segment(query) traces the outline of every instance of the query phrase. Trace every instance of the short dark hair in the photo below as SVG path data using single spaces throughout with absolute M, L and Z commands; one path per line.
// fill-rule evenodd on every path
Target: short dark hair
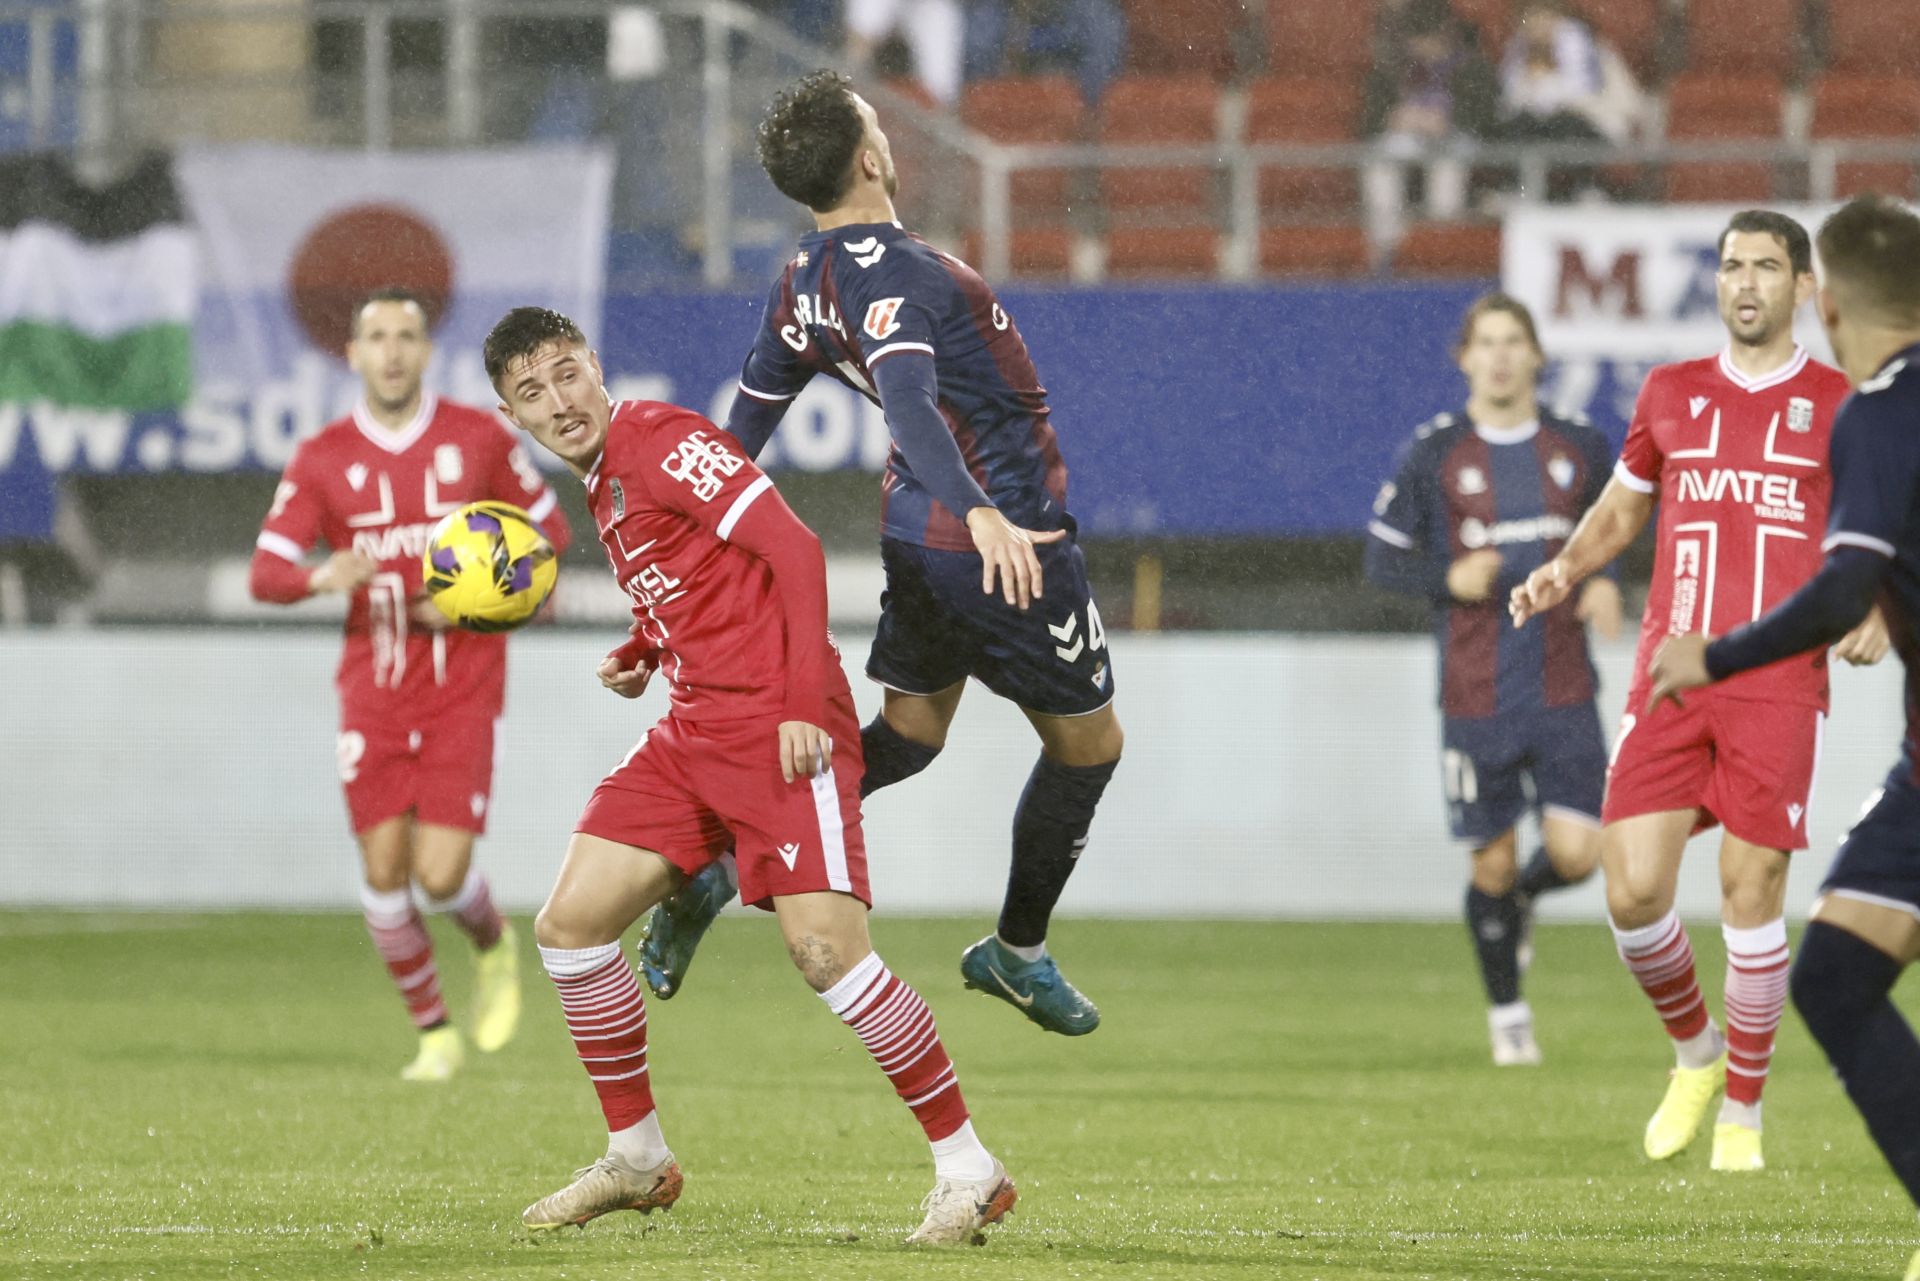
M 1717 241 L 1718 252 L 1724 257 L 1727 238 L 1734 233 L 1769 234 L 1780 240 L 1787 251 L 1791 270 L 1795 276 L 1812 272 L 1812 249 L 1809 235 L 1805 227 L 1795 219 L 1776 211 L 1759 209 L 1749 209 L 1734 214 Z
M 1920 324 L 1920 218 L 1892 197 L 1876 194 L 1858 195 L 1824 221 L 1819 230 L 1819 247 L 1823 268 L 1830 281 L 1841 283 L 1845 292 L 1870 309 L 1904 325 Z
M 1475 329 L 1480 319 L 1489 314 L 1503 314 L 1511 316 L 1523 329 L 1536 352 L 1544 356 L 1535 321 L 1529 309 L 1518 299 L 1504 292 L 1495 291 L 1479 296 L 1469 307 L 1463 315 L 1455 348 L 1456 357 L 1464 351 L 1471 341 Z
M 577 325 L 565 315 L 544 307 L 524 306 L 511 309 L 494 326 L 484 341 L 482 353 L 485 370 L 492 385 L 499 391 L 501 378 L 512 361 L 529 357 L 550 344 L 585 345 L 585 336 Z
M 433 313 L 421 295 L 406 287 L 390 285 L 376 289 L 365 295 L 354 305 L 350 320 L 350 336 L 357 337 L 361 315 L 368 306 L 378 303 L 393 303 L 410 304 L 417 308 L 430 329 L 434 319 Z
M 845 75 L 823 68 L 798 79 L 776 95 L 756 130 L 758 159 L 776 188 L 783 194 L 815 211 L 828 211 L 842 202 L 853 182 L 853 163 L 866 134 L 866 125 L 855 105 L 851 81 Z

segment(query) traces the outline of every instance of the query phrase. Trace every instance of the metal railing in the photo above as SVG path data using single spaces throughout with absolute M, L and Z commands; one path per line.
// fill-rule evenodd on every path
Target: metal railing
M 643 9 L 661 24 L 668 50 L 650 84 L 660 91 L 644 109 L 626 110 L 605 71 L 588 87 L 599 115 L 589 132 L 618 142 L 627 192 L 673 188 L 685 197 L 652 216 L 665 233 L 696 252 L 706 285 L 730 284 L 743 246 L 783 247 L 805 218 L 750 172 L 750 128 L 771 88 L 798 72 L 843 60 L 733 0 L 663 0 L 640 7 L 603 0 L 175 0 L 160 7 L 147 0 L 0 0 L 0 22 L 26 26 L 25 139 L 38 149 L 67 143 L 87 162 L 105 166 L 143 147 L 219 138 L 273 140 L 367 147 L 465 146 L 512 140 L 523 123 L 492 120 L 498 99 L 530 101 L 553 88 L 549 72 L 488 44 L 489 23 L 610 19 L 616 12 Z M 883 110 L 901 169 L 914 175 L 902 198 L 903 215 L 939 238 L 978 234 L 982 269 L 994 279 L 1009 276 L 1017 216 L 1016 175 L 1061 171 L 1090 192 L 1106 171 L 1179 168 L 1215 175 L 1216 198 L 1173 216 L 1220 233 L 1229 277 L 1257 271 L 1260 232 L 1290 216 L 1286 208 L 1264 208 L 1259 184 L 1265 171 L 1346 170 L 1356 186 L 1382 155 L 1371 144 L 1283 145 L 1235 141 L 1156 146 L 1005 145 L 966 129 L 957 119 L 875 86 L 869 94 Z M 1541 200 L 1553 171 L 1573 168 L 1658 174 L 1666 166 L 1691 163 L 1770 164 L 1777 170 L 1776 197 L 1824 200 L 1835 195 L 1841 166 L 1854 162 L 1920 163 L 1920 140 L 1747 141 L 1638 144 L 1450 145 L 1433 155 L 1499 174 L 1506 200 Z M 315 32 L 326 24 L 357 30 L 357 66 L 328 72 L 304 57 L 299 75 L 239 70 L 185 76 L 169 71 L 156 51 L 170 33 L 213 30 L 220 25 Z M 437 29 L 437 65 L 427 70 L 403 65 L 401 36 L 423 24 Z M 1075 209 L 1071 229 L 1096 236 L 1106 222 L 1097 197 Z M 56 51 L 65 23 L 73 26 L 76 57 L 65 81 Z M 70 100 L 71 139 L 58 137 L 63 86 Z M 632 207 L 615 207 L 616 228 L 636 225 Z M 643 115 L 653 132 L 632 132 Z

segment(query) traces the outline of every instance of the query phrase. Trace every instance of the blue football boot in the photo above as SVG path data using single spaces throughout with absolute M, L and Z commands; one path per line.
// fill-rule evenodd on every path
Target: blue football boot
M 728 902 L 736 896 L 736 887 L 728 869 L 716 859 L 670 897 L 658 904 L 650 915 L 639 951 L 642 974 L 652 994 L 664 1000 L 676 994 L 684 980 L 701 938 Z
M 1063 977 L 1050 954 L 1035 962 L 1025 962 L 1005 951 L 995 935 L 990 935 L 963 951 L 961 970 L 967 987 L 1009 1002 L 1045 1030 L 1071 1036 L 1088 1034 L 1100 1024 L 1098 1008 Z

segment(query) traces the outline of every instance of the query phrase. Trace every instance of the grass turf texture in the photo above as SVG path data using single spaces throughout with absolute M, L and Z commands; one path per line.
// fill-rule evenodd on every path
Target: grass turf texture
M 1767 1172 L 1743 1177 L 1710 1174 L 1707 1135 L 1670 1164 L 1643 1160 L 1638 1133 L 1662 1091 L 1668 1051 L 1600 927 L 1543 927 L 1531 990 L 1547 1066 L 1495 1071 L 1460 926 L 1071 922 L 1053 945 L 1106 1015 L 1098 1033 L 1076 1041 L 1039 1033 L 1008 1006 L 959 989 L 957 955 L 983 928 L 979 921 L 879 919 L 880 950 L 933 1004 L 982 1133 L 1020 1183 L 1020 1206 L 982 1250 L 930 1254 L 901 1248 L 932 1175 L 919 1132 L 863 1052 L 789 969 L 770 921 L 727 918 L 715 928 L 684 994 L 650 1006 L 656 1095 L 689 1184 L 672 1214 L 619 1214 L 541 1242 L 526 1238 L 517 1214 L 602 1151 L 601 1118 L 528 947 L 528 1015 L 517 1041 L 444 1087 L 399 1082 L 414 1038 L 354 916 L 101 916 L 13 913 L 0 927 L 0 1277 L 87 1277 L 924 1278 L 1893 1278 L 1920 1237 L 1912 1212 L 1791 1011 L 1768 1095 Z M 471 969 L 465 944 L 435 925 L 456 1020 L 465 1009 Z M 1718 930 L 1693 930 L 1711 992 L 1720 986 Z

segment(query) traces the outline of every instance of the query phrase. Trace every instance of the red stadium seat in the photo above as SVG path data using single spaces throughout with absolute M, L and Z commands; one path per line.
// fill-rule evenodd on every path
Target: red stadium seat
M 1025 278 L 1065 278 L 1070 274 L 1074 235 L 1065 227 L 1020 227 L 1011 232 L 1009 244 L 1009 268 L 1013 275 Z M 966 235 L 962 249 L 962 258 L 978 270 L 984 270 L 984 243 L 978 231 Z
M 1801 63 L 1801 0 L 1689 0 L 1686 6 L 1688 69 L 1696 73 L 1764 73 L 1783 79 Z
M 1876 76 L 1829 75 L 1820 82 L 1815 93 L 1810 137 L 1814 139 L 1920 139 L 1920 81 Z M 1835 175 L 1836 195 L 1843 198 L 1871 190 L 1908 197 L 1915 190 L 1915 164 L 1894 160 L 1840 161 Z
M 1413 226 L 1397 247 L 1394 257 L 1395 273 L 1402 276 L 1466 278 L 1489 278 L 1498 276 L 1501 264 L 1501 228 L 1495 223 L 1421 223 Z
M 1267 227 L 1260 232 L 1259 261 L 1262 273 L 1291 277 L 1353 277 L 1367 275 L 1370 270 L 1369 246 L 1363 229 L 1357 224 L 1305 224 Z
M 1267 5 L 1268 69 L 1273 75 L 1285 77 L 1338 77 L 1361 83 L 1372 65 L 1375 0 L 1270 0 Z
M 1596 33 L 1617 49 L 1643 84 L 1651 84 L 1659 78 L 1662 71 L 1659 49 L 1666 0 L 1603 0 L 1582 6 L 1582 12 Z
M 1828 40 L 1828 71 L 1854 75 L 1915 75 L 1920 69 L 1920 17 L 1909 0 L 1832 0 L 1826 5 Z
M 1678 78 L 1669 92 L 1667 138 L 1674 141 L 1777 140 L 1781 132 L 1782 90 L 1779 82 L 1742 75 L 1720 76 L 1689 74 Z M 1667 175 L 1667 199 L 1688 202 L 1763 201 L 1773 198 L 1774 175 L 1771 163 L 1747 161 L 1688 161 L 1669 164 Z
M 1069 143 L 1084 142 L 1085 114 L 1079 91 L 1072 81 L 1063 76 L 978 80 L 964 88 L 960 112 L 964 124 L 998 142 L 1010 144 Z M 1064 169 L 1017 171 L 1011 178 L 1011 196 L 1016 216 L 1038 213 L 1043 221 L 1064 219 L 1070 200 L 1070 173 Z
M 1181 144 L 1209 144 L 1216 141 L 1220 91 L 1214 82 L 1202 76 L 1139 77 L 1117 79 L 1106 93 L 1101 109 L 1100 140 L 1108 145 Z M 1218 171 L 1212 167 L 1185 166 L 1161 168 L 1106 168 L 1101 173 L 1101 191 L 1108 211 L 1178 213 L 1196 221 L 1212 217 L 1218 188 Z
M 1353 81 L 1272 76 L 1253 83 L 1248 93 L 1244 138 L 1249 144 L 1332 144 L 1353 141 L 1359 114 L 1359 86 Z M 1261 206 L 1267 210 L 1351 211 L 1359 202 L 1356 172 L 1349 166 L 1267 167 L 1259 175 Z
M 1218 234 L 1210 229 L 1194 228 L 1135 227 L 1114 229 L 1108 236 L 1106 270 L 1109 278 L 1212 278 L 1218 274 Z
M 1155 74 L 1199 74 L 1224 82 L 1236 72 L 1236 47 L 1252 21 L 1242 0 L 1179 0 L 1178 4 L 1162 0 L 1126 0 L 1129 68 L 1137 72 Z

